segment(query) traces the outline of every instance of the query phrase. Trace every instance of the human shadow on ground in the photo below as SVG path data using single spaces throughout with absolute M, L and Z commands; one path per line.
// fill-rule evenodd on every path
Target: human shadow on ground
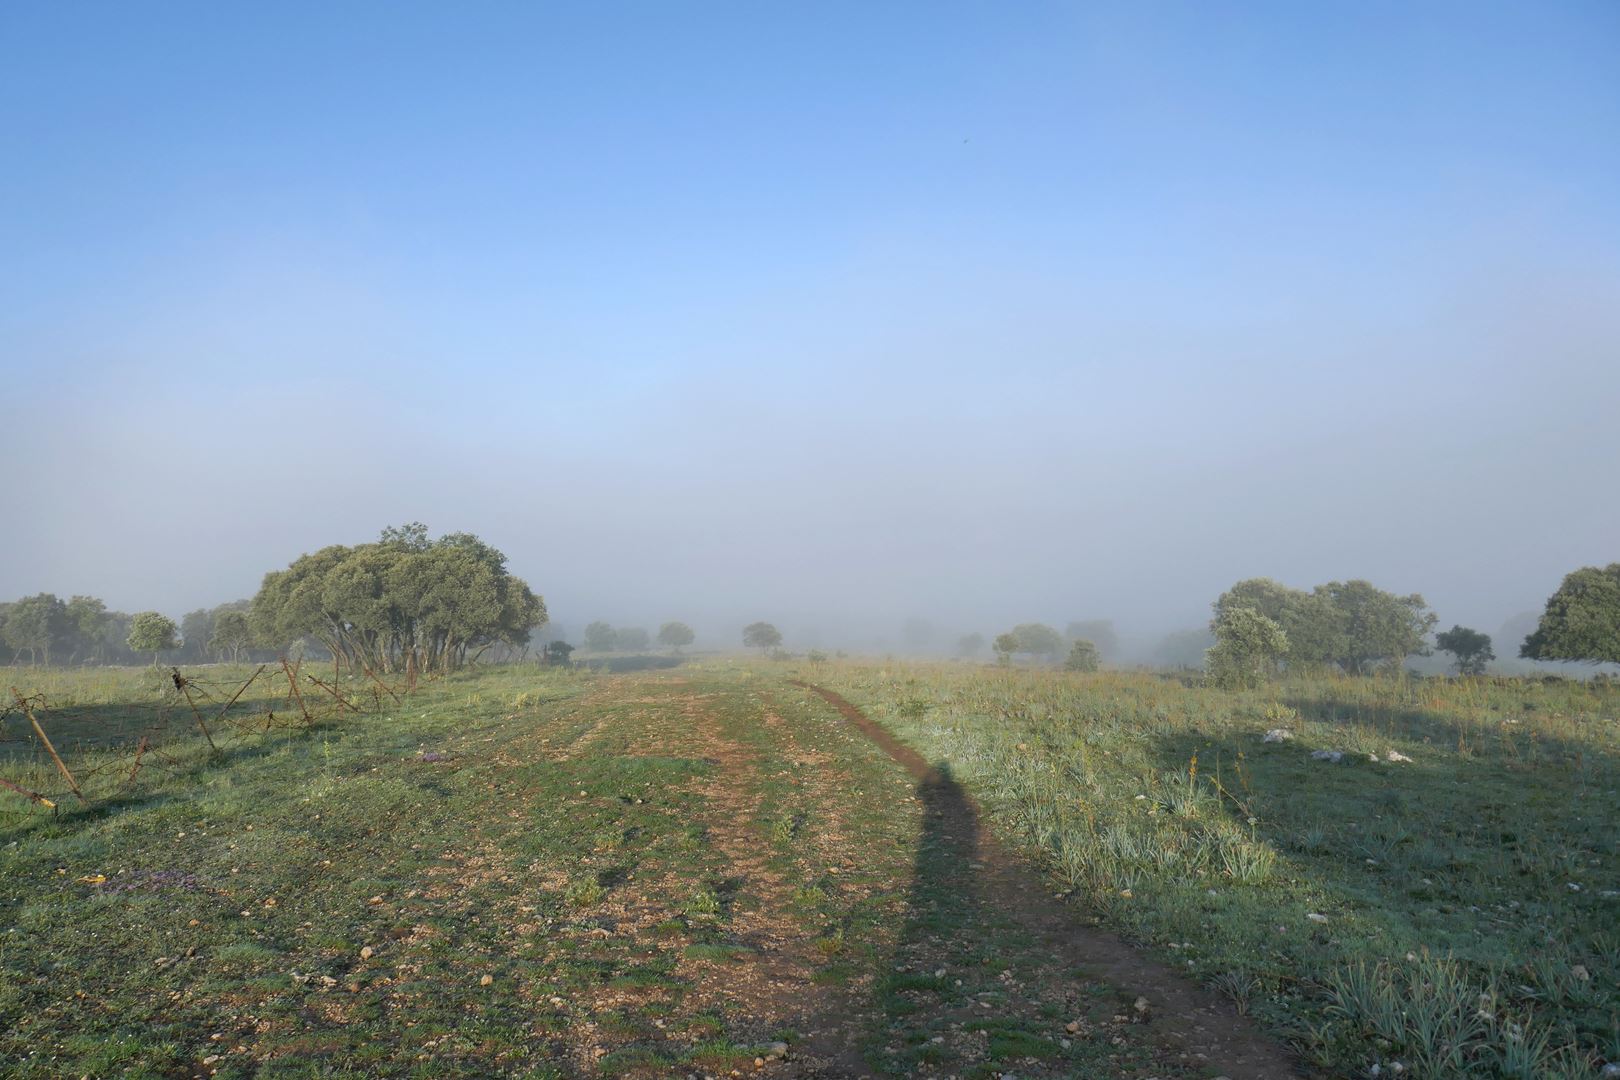
M 1134 1075 L 1144 1067 L 1161 1075 L 1178 1075 L 1190 1060 L 1237 1077 L 1272 1080 L 1296 1075 L 1286 1053 L 1260 1035 L 1223 1000 L 1082 918 L 1083 914 L 1054 896 L 1055 883 L 986 832 L 978 805 L 945 764 L 932 765 L 841 696 L 810 684 L 796 683 L 824 698 L 913 777 L 922 815 L 904 926 L 884 973 L 873 988 L 875 1029 L 864 1033 L 861 1048 L 875 1072 L 906 1075 L 927 1068 L 967 1074 L 1015 1067 L 1019 1076 Z M 1123 1010 L 1133 1031 L 1101 1029 Z M 1139 997 L 1151 1004 L 1144 1011 L 1132 1008 Z M 1065 1028 L 1070 1017 L 1079 1019 L 1076 1032 Z

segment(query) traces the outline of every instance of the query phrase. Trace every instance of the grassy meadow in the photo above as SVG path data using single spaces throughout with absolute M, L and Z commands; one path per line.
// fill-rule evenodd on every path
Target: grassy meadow
M 808 677 L 836 689 L 932 759 L 944 761 L 993 811 L 998 827 L 1033 851 L 1085 909 L 1223 992 L 1297 1049 L 1304 1064 L 1337 1075 L 1588 1077 L 1620 1057 L 1620 688 L 1600 682 L 1300 677 L 1250 692 L 1224 692 L 1171 676 L 892 665 L 807 667 Z M 1340 751 L 1338 762 L 1313 759 L 1315 751 Z
M 913 1075 L 1209 1078 L 1243 1073 L 1197 1052 L 1102 973 L 1069 960 L 980 875 L 981 850 L 938 826 L 957 782 L 986 806 L 990 827 L 1046 875 L 1038 891 L 1062 894 L 1075 940 L 1099 923 L 1227 1001 L 1290 1052 L 1302 1075 L 1586 1077 L 1620 1056 L 1620 689 L 1572 682 L 1299 678 L 1247 693 L 1211 690 L 1179 677 L 938 665 L 714 661 L 640 672 L 485 667 L 431 682 L 402 700 L 350 684 L 359 710 L 326 708 L 315 725 L 290 724 L 285 683 L 256 683 L 208 746 L 158 670 L 12 671 L 13 683 L 48 700 L 40 715 L 92 802 L 80 807 L 14 710 L 0 729 L 0 776 L 57 800 L 54 813 L 0 790 L 0 1076 L 175 1077 Z M 947 788 L 922 784 L 795 677 L 841 694 L 940 769 Z M 222 699 L 252 669 L 201 668 L 198 689 Z M 155 747 L 131 782 L 131 747 L 144 733 Z
M 317 725 L 216 732 L 218 752 L 186 728 L 158 671 L 30 672 L 52 706 L 39 714 L 87 785 L 89 810 L 64 797 L 52 814 L 7 791 L 0 819 L 0 1076 L 360 1077 L 852 1075 L 1213 1077 L 1219 1071 L 1134 1013 L 1116 985 L 1058 963 L 1046 941 L 967 884 L 975 852 L 941 836 L 911 777 L 817 696 L 787 684 L 781 666 L 717 666 L 625 674 L 515 667 L 466 671 L 361 712 L 331 711 Z M 53 765 L 16 732 L 8 716 L 3 776 L 56 793 Z M 130 740 L 155 729 L 168 735 L 132 784 L 123 784 Z M 247 670 L 199 669 L 203 685 L 217 694 L 246 678 Z M 267 683 L 249 713 L 290 707 Z

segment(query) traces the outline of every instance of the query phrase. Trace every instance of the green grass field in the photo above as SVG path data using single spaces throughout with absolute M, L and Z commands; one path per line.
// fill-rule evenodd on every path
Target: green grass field
M 1286 682 L 1249 693 L 1227 693 L 1150 675 L 1071 676 L 1039 671 L 849 666 L 821 670 L 812 677 L 837 689 L 933 759 L 943 760 L 996 811 L 997 825 L 1018 838 L 1104 920 L 1223 991 L 1297 1049 L 1305 1064 L 1344 1076 L 1394 1064 L 1427 1076 L 1587 1077 L 1620 1054 L 1620 690 L 1604 684 L 1324 678 Z M 1312 759 L 1318 750 L 1344 752 L 1338 763 Z M 1264 742 L 1272 729 L 1287 729 L 1291 740 Z
M 230 729 L 212 753 L 151 672 L 12 672 L 18 688 L 47 695 L 43 718 L 94 803 L 81 809 L 12 716 L 0 745 L 0 775 L 59 799 L 54 815 L 0 791 L 0 1076 L 613 1076 L 836 1075 L 1242 1077 L 1234 1048 L 1254 1026 L 1290 1048 L 1301 1074 L 1454 1076 L 1585 1076 L 1620 1055 L 1616 987 L 1620 972 L 1620 692 L 1586 685 L 1317 680 L 1231 695 L 1148 675 L 1079 676 L 975 667 L 711 663 L 627 675 L 505 667 L 468 672 L 304 726 Z M 795 677 L 839 692 L 942 769 L 923 783 Z M 992 826 L 1046 875 L 1021 877 L 959 823 L 972 811 L 961 788 L 983 800 Z M 1141 971 L 1083 962 L 1098 921 L 1142 946 Z M 162 753 L 128 785 L 108 748 L 162 729 Z M 1230 1002 L 1191 1026 L 1165 1002 L 1200 1002 L 1198 983 Z M 243 699 L 247 713 L 288 707 L 268 685 Z M 205 686 L 226 689 L 248 673 L 209 669 Z M 1062 892 L 1068 930 L 1039 914 Z M 1311 760 L 1315 749 L 1344 750 L 1339 763 Z

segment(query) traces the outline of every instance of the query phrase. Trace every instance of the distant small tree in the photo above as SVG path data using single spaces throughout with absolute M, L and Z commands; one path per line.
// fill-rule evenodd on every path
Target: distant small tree
M 1063 666 L 1068 670 L 1082 672 L 1096 672 L 1100 666 L 1099 652 L 1095 644 L 1089 640 L 1081 639 L 1073 642 L 1069 653 Z
M 913 616 L 904 620 L 901 629 L 902 640 L 908 648 L 918 651 L 925 650 L 934 641 L 935 627 L 925 619 Z
M 998 663 L 1004 666 L 1009 665 L 1013 654 L 1019 650 L 1019 641 L 1015 634 L 1009 632 L 998 635 L 993 642 L 993 649 L 997 656 Z
M 1481 632 L 1455 624 L 1452 629 L 1439 633 L 1436 637 L 1436 645 L 1442 651 L 1453 655 L 1457 672 L 1462 675 L 1483 675 L 1488 662 L 1496 659 L 1493 649 L 1491 636 Z
M 978 633 L 970 633 L 959 638 L 957 645 L 957 655 L 966 658 L 974 658 L 982 652 L 985 644 L 983 635 Z
M 1176 631 L 1166 635 L 1154 649 L 1153 658 L 1156 663 L 1172 668 L 1202 668 L 1207 651 L 1214 643 L 1214 638 L 1206 626 L 1193 629 Z
M 1110 619 L 1093 619 L 1092 620 L 1070 621 L 1065 630 L 1065 636 L 1071 641 L 1089 640 L 1095 647 L 1100 659 L 1112 659 L 1117 657 L 1119 650 L 1117 637 Z
M 587 625 L 584 632 L 584 645 L 588 650 L 598 652 L 606 652 L 613 651 L 618 645 L 618 634 L 609 623 L 602 621 L 594 621 Z
M 1219 615 L 1211 626 L 1217 642 L 1206 654 L 1206 669 L 1211 683 L 1226 688 L 1251 688 L 1258 685 L 1273 673 L 1279 660 L 1288 652 L 1288 636 L 1277 622 L 1251 608 L 1229 607 Z
M 1525 639 L 1519 654 L 1524 659 L 1620 663 L 1620 562 L 1603 568 L 1591 567 L 1579 569 L 1568 575 L 1547 602 L 1536 629 Z
M 695 639 L 695 633 L 692 628 L 683 622 L 671 621 L 663 624 L 659 629 L 658 638 L 659 643 L 677 652 L 683 647 L 690 645 Z
M 641 651 L 647 649 L 650 643 L 650 636 L 645 629 L 637 628 L 621 628 L 616 631 L 616 645 L 619 650 L 628 651 Z
M 743 642 L 747 647 L 759 648 L 762 652 L 779 647 L 783 641 L 782 636 L 778 629 L 768 622 L 759 621 L 751 624 L 743 629 Z
M 547 665 L 566 667 L 571 665 L 570 657 L 575 647 L 561 640 L 555 640 L 547 644 L 545 653 Z
M 133 616 L 127 642 L 130 649 L 139 653 L 152 653 L 154 667 L 158 662 L 160 653 L 178 647 L 178 627 L 174 620 L 157 612 L 140 612 Z

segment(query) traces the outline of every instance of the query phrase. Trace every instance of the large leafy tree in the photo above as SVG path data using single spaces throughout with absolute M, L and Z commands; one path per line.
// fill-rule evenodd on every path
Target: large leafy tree
M 1286 636 L 1289 643 L 1288 657 L 1291 664 L 1333 664 L 1343 651 L 1343 619 L 1320 590 L 1315 593 L 1294 589 L 1267 578 L 1255 578 L 1238 582 L 1216 600 L 1211 628 L 1231 609 L 1248 607 L 1276 623 Z
M 215 617 L 213 611 L 206 609 L 198 609 L 183 615 L 179 623 L 182 640 L 183 660 L 203 660 L 207 658 L 213 633 Z
M 607 652 L 615 650 L 618 644 L 618 633 L 608 622 L 597 620 L 587 625 L 584 631 L 584 644 L 587 649 L 596 652 Z
M 998 662 L 1003 665 L 1010 664 L 1012 655 L 1019 650 L 1019 639 L 1013 632 L 1006 632 L 996 636 L 993 642 L 993 649 L 996 654 Z
M 1249 579 L 1235 585 L 1215 601 L 1212 629 L 1228 611 L 1245 607 L 1275 622 L 1287 638 L 1290 664 L 1336 664 L 1348 673 L 1363 673 L 1380 662 L 1399 665 L 1407 656 L 1427 654 L 1426 637 L 1437 620 L 1420 595 L 1399 596 L 1377 588 L 1365 580 L 1327 583 L 1309 592 L 1290 588 L 1269 579 Z
M 695 633 L 691 627 L 683 622 L 671 621 L 663 624 L 660 628 L 657 636 L 659 643 L 677 652 L 683 647 L 690 645 L 695 639 Z
M 30 662 L 50 664 L 53 650 L 61 652 L 72 647 L 74 626 L 68 615 L 67 605 L 54 594 L 41 593 L 18 600 L 8 606 L 0 633 L 6 644 L 17 653 L 29 652 Z
M 516 648 L 526 645 L 533 628 L 546 622 L 544 603 L 523 580 L 508 572 L 505 555 L 470 533 L 451 533 L 434 542 L 419 523 L 385 530 L 378 543 L 324 548 L 295 560 L 286 570 L 268 573 L 252 605 L 250 624 L 259 643 L 279 650 L 309 636 L 328 648 L 338 665 L 355 670 L 449 670 L 476 659 L 484 650 L 499 643 Z
M 1602 568 L 1590 567 L 1579 569 L 1566 576 L 1556 592 L 1549 598 L 1536 628 L 1524 641 L 1520 649 L 1520 657 L 1536 660 L 1603 662 L 1620 663 L 1620 562 Z
M 179 645 L 179 629 L 174 620 L 157 612 L 148 611 L 135 614 L 131 622 L 127 643 L 131 650 L 140 653 L 152 653 L 155 667 L 161 652 L 174 649 Z
M 103 601 L 98 598 L 82 595 L 74 595 L 66 604 L 66 614 L 72 630 L 75 657 L 104 659 L 105 654 L 105 631 L 112 617 Z
M 651 641 L 650 634 L 643 628 L 624 628 L 618 630 L 616 635 L 618 648 L 622 650 L 638 652 L 647 649 Z
M 1014 627 L 1011 633 L 1017 644 L 1016 652 L 1028 654 L 1032 657 L 1040 657 L 1050 660 L 1054 659 L 1063 651 L 1065 643 L 1063 636 L 1051 626 L 1040 623 L 1026 623 Z
M 1315 593 L 1324 597 L 1338 616 L 1340 632 L 1337 662 L 1349 673 L 1362 673 L 1380 662 L 1399 667 L 1408 656 L 1429 654 L 1426 638 L 1438 620 L 1420 594 L 1400 596 L 1378 589 L 1364 579 L 1320 585 Z
M 1211 626 L 1217 643 L 1207 651 L 1206 668 L 1210 681 L 1225 688 L 1251 688 L 1258 685 L 1273 673 L 1280 659 L 1291 651 L 1286 631 L 1276 621 L 1252 608 L 1232 606 L 1221 612 Z
M 760 621 L 748 625 L 743 632 L 743 643 L 749 647 L 758 648 L 763 652 L 769 649 L 779 647 L 783 640 L 780 631 L 773 625 L 767 622 Z
M 240 610 L 227 610 L 220 613 L 213 623 L 209 648 L 220 655 L 228 654 L 233 662 L 239 662 L 242 655 L 252 644 L 253 636 L 248 614 Z
M 1464 675 L 1484 675 L 1486 664 L 1495 659 L 1491 637 L 1481 632 L 1455 624 L 1450 630 L 1436 634 L 1436 644 L 1438 649 L 1453 656 L 1458 673 Z
M 1087 638 L 1073 641 L 1064 665 L 1066 669 L 1079 672 L 1097 672 L 1100 666 L 1100 658 L 1097 646 Z

